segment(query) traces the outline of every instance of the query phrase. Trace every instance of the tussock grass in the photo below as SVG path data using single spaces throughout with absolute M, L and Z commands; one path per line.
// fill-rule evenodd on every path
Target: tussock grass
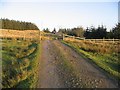
M 38 65 L 39 55 L 40 47 L 39 49 L 40 44 L 39 46 L 39 41 L 23 40 L 3 40 L 2 45 L 3 47 L 1 53 L 2 51 L 2 60 L 3 58 L 2 63 L 2 87 L 5 88 L 35 88 L 37 84 L 38 76 Z

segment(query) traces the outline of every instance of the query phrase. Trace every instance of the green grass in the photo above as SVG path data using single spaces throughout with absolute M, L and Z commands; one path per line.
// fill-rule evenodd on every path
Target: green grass
M 1 53 L 2 51 L 2 87 L 5 88 L 35 88 L 37 84 L 38 78 L 38 62 L 39 58 L 40 46 L 39 41 L 37 42 L 38 41 L 22 40 L 3 40 L 2 43 L 2 48 L 3 46 Z
M 71 47 L 72 48 L 77 52 L 81 54 L 82 54 L 83 57 L 86 57 L 93 61 L 95 63 L 101 68 L 108 72 L 109 74 L 114 76 L 115 78 L 120 79 L 120 74 L 119 70 L 120 68 L 120 64 L 118 59 L 118 55 L 120 54 L 116 53 L 112 52 L 114 53 L 104 53 L 104 54 L 100 52 L 96 52 L 84 50 L 89 48 L 86 48 L 82 47 L 82 50 L 80 47 L 78 43 L 76 43 L 68 41 L 63 41 L 61 42 Z M 92 49 L 92 45 L 90 45 L 86 47 L 91 47 Z

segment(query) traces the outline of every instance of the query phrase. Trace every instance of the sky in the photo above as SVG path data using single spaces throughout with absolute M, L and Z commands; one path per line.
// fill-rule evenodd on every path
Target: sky
M 92 26 L 98 27 L 98 25 L 105 25 L 108 29 L 108 31 L 115 26 L 118 22 L 118 0 L 98 0 L 97 2 L 94 0 L 54 0 L 14 0 L 0 0 L 0 18 L 6 18 L 10 19 L 23 21 L 35 23 L 39 28 L 41 30 L 44 28 L 49 28 L 51 32 L 55 27 L 58 31 L 59 28 L 69 28 L 78 27 L 82 26 L 84 28 Z

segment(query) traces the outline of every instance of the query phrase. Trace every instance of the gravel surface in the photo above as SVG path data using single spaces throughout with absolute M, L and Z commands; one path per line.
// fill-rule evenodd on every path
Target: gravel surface
M 116 86 L 115 82 L 111 79 L 102 71 L 97 66 L 92 63 L 87 59 L 84 58 L 74 51 L 74 50 L 67 46 L 61 43 L 60 41 L 54 40 L 52 41 L 46 40 L 42 42 L 42 51 L 40 61 L 39 77 L 38 88 L 115 88 Z M 66 62 L 67 64 L 64 63 Z

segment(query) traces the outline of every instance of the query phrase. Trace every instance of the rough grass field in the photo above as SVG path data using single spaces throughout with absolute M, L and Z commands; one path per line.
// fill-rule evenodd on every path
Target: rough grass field
M 32 40 L 33 41 L 27 40 L 11 40 L 3 39 L 2 42 L 2 52 L 1 50 L 2 56 L 2 88 L 32 88 L 36 87 L 36 86 L 38 79 L 38 66 L 39 52 L 40 50 L 39 46 L 40 46 L 38 41 Z
M 41 31 L 37 30 L 22 30 L 24 31 L 18 30 L 14 30 L 4 29 L 0 29 L 0 38 L 23 38 L 23 39 L 27 38 L 31 39 L 35 38 L 39 38 L 39 34 L 41 34 L 39 32 Z
M 120 67 L 119 58 L 118 60 L 119 54 L 120 52 L 118 48 L 119 48 L 119 42 L 117 43 L 109 43 L 109 41 L 105 43 L 98 43 L 86 41 L 81 40 L 81 41 L 78 42 L 74 41 L 61 41 L 65 44 L 71 47 L 76 51 L 86 57 L 90 59 L 94 62 L 100 67 L 109 73 L 109 74 L 114 76 L 115 78 L 120 79 L 120 69 L 119 65 Z

